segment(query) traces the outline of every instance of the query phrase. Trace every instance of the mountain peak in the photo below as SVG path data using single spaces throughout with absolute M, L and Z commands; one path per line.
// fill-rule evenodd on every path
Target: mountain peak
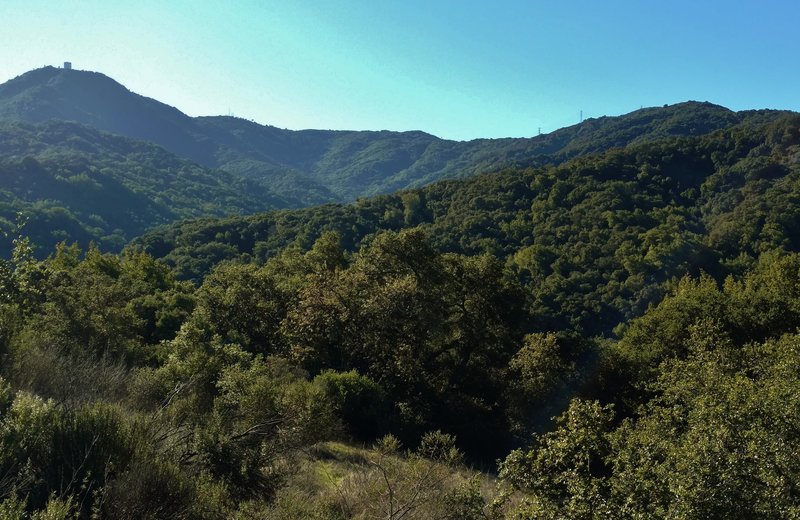
M 178 154 L 203 163 L 203 157 L 196 154 L 197 144 L 195 124 L 193 119 L 171 106 L 132 92 L 113 79 L 99 72 L 59 68 L 49 66 L 30 71 L 0 85 L 0 118 L 36 123 L 43 122 L 51 119 L 76 121 L 104 131 L 154 142 Z
M 145 100 L 156 102 L 132 92 L 120 83 L 100 72 L 46 66 L 25 73 L 10 80 L 0 86 L 0 116 L 32 122 L 37 122 L 49 119 L 72 119 L 111 131 L 95 121 L 86 120 L 88 114 L 95 114 L 99 112 L 98 108 L 109 109 L 115 104 L 130 106 Z M 125 107 L 117 106 L 118 110 Z
M 103 83 L 110 84 L 127 91 L 128 89 L 111 78 L 99 72 L 84 70 L 62 68 L 49 65 L 28 71 L 0 85 L 0 98 L 18 93 L 26 89 L 49 86 L 55 86 L 64 81 L 77 82 L 88 84 L 95 83 Z

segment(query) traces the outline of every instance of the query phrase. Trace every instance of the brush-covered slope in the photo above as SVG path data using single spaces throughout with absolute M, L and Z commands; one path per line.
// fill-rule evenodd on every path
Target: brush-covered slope
M 742 272 L 760 254 L 773 249 L 800 250 L 800 116 L 789 115 L 765 124 L 746 123 L 702 137 L 673 138 L 576 158 L 560 166 L 506 170 L 461 181 L 445 181 L 416 190 L 361 200 L 351 205 L 329 205 L 301 210 L 278 211 L 247 217 L 186 221 L 149 233 L 134 243 L 176 267 L 179 276 L 198 279 L 221 260 L 232 259 L 261 261 L 292 245 L 308 248 L 325 230 L 339 231 L 346 248 L 355 249 L 375 232 L 421 226 L 440 250 L 476 255 L 485 252 L 504 258 L 535 296 L 536 315 L 545 329 L 557 330 L 576 327 L 590 333 L 609 333 L 618 323 L 638 315 L 662 296 L 674 277 L 686 274 Z

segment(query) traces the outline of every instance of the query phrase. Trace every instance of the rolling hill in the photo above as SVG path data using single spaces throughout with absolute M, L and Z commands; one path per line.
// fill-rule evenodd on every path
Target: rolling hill
M 45 251 L 60 240 L 77 241 L 85 246 L 91 239 L 107 249 L 119 250 L 127 241 L 153 228 L 188 218 L 251 214 L 272 209 L 305 207 L 326 203 L 348 203 L 357 199 L 421 187 L 444 179 L 465 178 L 510 167 L 520 169 L 561 164 L 577 157 L 684 136 L 697 136 L 736 126 L 761 125 L 786 114 L 778 111 L 733 111 L 708 103 L 688 102 L 670 106 L 643 109 L 618 117 L 602 117 L 532 138 L 480 139 L 464 142 L 444 140 L 423 132 L 287 130 L 231 117 L 191 117 L 163 103 L 134 93 L 101 73 L 47 67 L 29 72 L 0 85 L 0 226 L 7 234 L 0 245 L 0 253 L 8 256 L 16 214 L 23 212 L 32 240 Z M 219 250 L 211 257 L 230 256 L 235 252 Z
M 183 158 L 208 168 L 218 168 L 235 175 L 268 182 L 276 193 L 301 205 L 311 205 L 326 202 L 347 202 L 362 197 L 422 186 L 440 179 L 464 177 L 509 166 L 536 166 L 560 162 L 578 155 L 678 135 L 700 135 L 736 124 L 755 116 L 753 112 L 736 112 L 708 103 L 689 102 L 663 107 L 642 109 L 622 116 L 592 119 L 548 134 L 529 138 L 480 139 L 469 141 L 450 141 L 422 132 L 302 130 L 293 131 L 255 123 L 244 119 L 218 116 L 193 118 L 166 104 L 134 93 L 101 73 L 46 67 L 31 71 L 0 85 L 0 119 L 38 123 L 53 119 L 74 121 L 108 132 L 155 143 Z
M 337 231 L 344 247 L 355 252 L 382 231 L 421 227 L 438 250 L 471 255 L 492 254 L 513 267 L 535 297 L 536 314 L 544 330 L 579 329 L 592 334 L 609 334 L 617 324 L 638 315 L 663 295 L 674 277 L 704 272 L 719 276 L 743 271 L 762 253 L 778 249 L 800 252 L 800 162 L 800 115 L 785 115 L 769 121 L 773 113 L 760 114 L 769 122 L 741 124 L 700 137 L 675 137 L 578 157 L 560 165 L 537 168 L 511 168 L 462 180 L 441 181 L 419 189 L 361 199 L 357 203 L 268 212 L 250 216 L 184 221 L 149 232 L 133 243 L 170 264 L 179 277 L 201 280 L 215 265 L 226 260 L 261 263 L 290 247 L 308 248 L 327 231 Z

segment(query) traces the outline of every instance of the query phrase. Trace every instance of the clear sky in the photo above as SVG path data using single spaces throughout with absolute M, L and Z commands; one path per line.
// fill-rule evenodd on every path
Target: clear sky
M 734 109 L 773 108 L 800 110 L 800 2 L 795 0 L 663 0 L 527 0 L 352 0 L 330 1 L 284 0 L 192 0 L 0 0 L 0 82 L 42 65 L 72 61 L 75 68 L 104 72 L 134 91 L 172 105 L 191 115 L 215 115 L 228 113 L 285 128 L 422 130 L 450 139 L 533 135 L 577 123 L 581 109 L 585 117 L 623 114 L 638 108 L 690 100 L 709 101 Z

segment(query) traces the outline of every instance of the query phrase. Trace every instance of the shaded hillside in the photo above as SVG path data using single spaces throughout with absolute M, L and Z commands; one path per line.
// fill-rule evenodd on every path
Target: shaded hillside
M 16 214 L 21 212 L 28 221 L 25 228 L 36 244 L 48 250 L 60 240 L 77 241 L 85 246 L 92 239 L 108 249 L 117 250 L 133 237 L 155 226 L 190 217 L 250 213 L 291 204 L 255 182 L 238 179 L 223 171 L 211 171 L 179 158 L 159 146 L 109 134 L 75 123 L 52 121 L 44 124 L 0 123 L 0 227 L 6 231 L 15 225 Z M 0 254 L 7 256 L 11 245 L 5 238 L 0 245 Z
M 767 124 L 744 124 L 699 138 L 673 138 L 578 158 L 557 167 L 512 169 L 463 181 L 445 181 L 417 190 L 363 199 L 352 205 L 330 205 L 302 210 L 278 211 L 247 217 L 182 222 L 150 233 L 133 242 L 176 267 L 179 276 L 198 279 L 221 260 L 263 261 L 290 245 L 308 248 L 327 229 L 341 233 L 344 247 L 355 249 L 377 231 L 422 226 L 438 249 L 474 255 L 487 252 L 505 259 L 535 296 L 534 305 L 545 329 L 579 328 L 591 333 L 609 333 L 617 323 L 638 315 L 661 296 L 673 277 L 704 271 L 720 275 L 745 269 L 760 253 L 777 248 L 800 251 L 800 116 L 788 116 Z
M 165 104 L 133 93 L 115 81 L 99 73 L 44 67 L 24 74 L 0 86 L 0 118 L 39 122 L 51 119 L 74 120 L 105 131 L 154 142 L 180 156 L 207 167 L 223 169 L 233 174 L 268 182 L 278 193 L 303 205 L 337 201 L 344 202 L 361 197 L 416 187 L 445 178 L 464 177 L 509 166 L 538 166 L 561 161 L 582 154 L 670 136 L 699 135 L 756 117 L 774 117 L 746 112 L 737 113 L 708 103 L 691 102 L 657 108 L 642 109 L 623 116 L 594 119 L 544 135 L 531 138 L 481 139 L 464 142 L 444 140 L 422 132 L 287 130 L 230 117 L 208 117 L 192 118 Z
M 59 69 L 52 67 L 44 67 L 19 76 L 0 86 L 0 118 L 19 119 L 34 123 L 55 119 L 76 121 L 106 131 L 157 143 L 179 155 L 189 157 L 202 164 L 209 165 L 213 162 L 214 145 L 195 130 L 191 118 L 174 108 L 159 102 L 131 92 L 111 78 L 95 72 Z

